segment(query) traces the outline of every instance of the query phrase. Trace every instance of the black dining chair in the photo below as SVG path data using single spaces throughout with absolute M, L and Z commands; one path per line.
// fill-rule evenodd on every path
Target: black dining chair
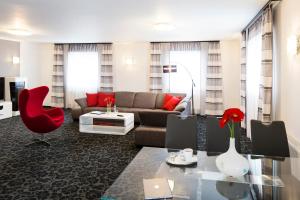
M 274 121 L 271 123 L 265 124 L 260 121 L 256 120 L 251 120 L 251 128 L 252 150 L 252 154 L 259 155 L 278 157 L 290 157 L 288 142 L 285 126 L 284 122 L 282 121 Z
M 228 150 L 229 146 L 230 132 L 228 127 L 226 126 L 223 128 L 220 127 L 219 122 L 219 118 L 210 116 L 208 117 L 207 118 L 206 129 L 207 135 L 206 140 L 207 154 L 210 155 L 215 155 L 226 152 Z M 240 123 L 235 123 L 234 129 L 235 133 L 235 145 L 237 152 L 241 153 L 240 141 L 241 129 Z
M 195 116 L 184 116 L 169 114 L 167 120 L 167 124 L 166 137 L 165 146 L 166 148 L 175 149 L 181 149 L 190 148 L 194 150 L 195 151 L 197 151 L 197 117 Z

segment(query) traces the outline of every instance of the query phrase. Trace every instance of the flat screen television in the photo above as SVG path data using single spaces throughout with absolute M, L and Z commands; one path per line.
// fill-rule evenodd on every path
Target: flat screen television
M 5 81 L 4 77 L 0 77 L 0 100 L 4 100 L 5 96 L 4 98 L 5 93 L 4 88 L 5 90 Z

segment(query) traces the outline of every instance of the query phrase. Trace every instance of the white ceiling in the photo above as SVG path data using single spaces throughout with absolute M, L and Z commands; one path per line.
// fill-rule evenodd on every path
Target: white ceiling
M 0 37 L 2 38 L 22 40 L 23 39 L 42 42 L 86 42 L 135 41 L 160 41 L 211 40 L 224 39 L 235 37 L 257 13 L 268 0 L 0 0 Z M 4 31 L 10 28 L 18 28 L 31 30 L 34 35 L 27 37 L 17 37 L 9 35 Z M 159 22 L 169 22 L 176 28 L 171 31 L 156 31 L 153 25 Z

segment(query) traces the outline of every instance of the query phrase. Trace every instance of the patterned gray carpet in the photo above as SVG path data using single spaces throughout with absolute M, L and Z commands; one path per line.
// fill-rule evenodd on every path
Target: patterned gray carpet
M 52 133 L 47 135 L 48 140 L 51 144 L 51 147 L 44 147 L 39 145 L 27 147 L 24 146 L 30 143 L 34 137 L 24 126 L 20 118 L 16 117 L 4 120 L 0 120 L 0 200 L 19 199 L 92 199 L 98 199 L 113 182 L 135 156 L 140 149 L 134 145 L 134 134 L 131 132 L 125 136 L 119 136 L 88 134 L 79 133 L 78 128 L 78 122 L 73 122 L 69 111 L 66 111 L 65 122 L 61 128 Z M 199 150 L 205 150 L 205 118 L 199 116 Z M 243 142 L 247 144 L 250 141 L 245 137 Z M 249 151 L 246 146 L 245 151 Z

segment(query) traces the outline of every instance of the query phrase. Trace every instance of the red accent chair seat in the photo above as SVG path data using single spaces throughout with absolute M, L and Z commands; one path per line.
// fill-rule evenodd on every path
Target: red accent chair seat
M 22 90 L 19 96 L 19 105 L 20 115 L 23 121 L 27 128 L 33 132 L 40 134 L 43 138 L 43 134 L 51 132 L 60 127 L 64 121 L 64 113 L 61 108 L 43 109 L 43 102 L 49 91 L 49 87 L 45 86 L 35 88 L 31 89 L 26 89 Z M 43 142 L 43 140 L 39 140 Z

